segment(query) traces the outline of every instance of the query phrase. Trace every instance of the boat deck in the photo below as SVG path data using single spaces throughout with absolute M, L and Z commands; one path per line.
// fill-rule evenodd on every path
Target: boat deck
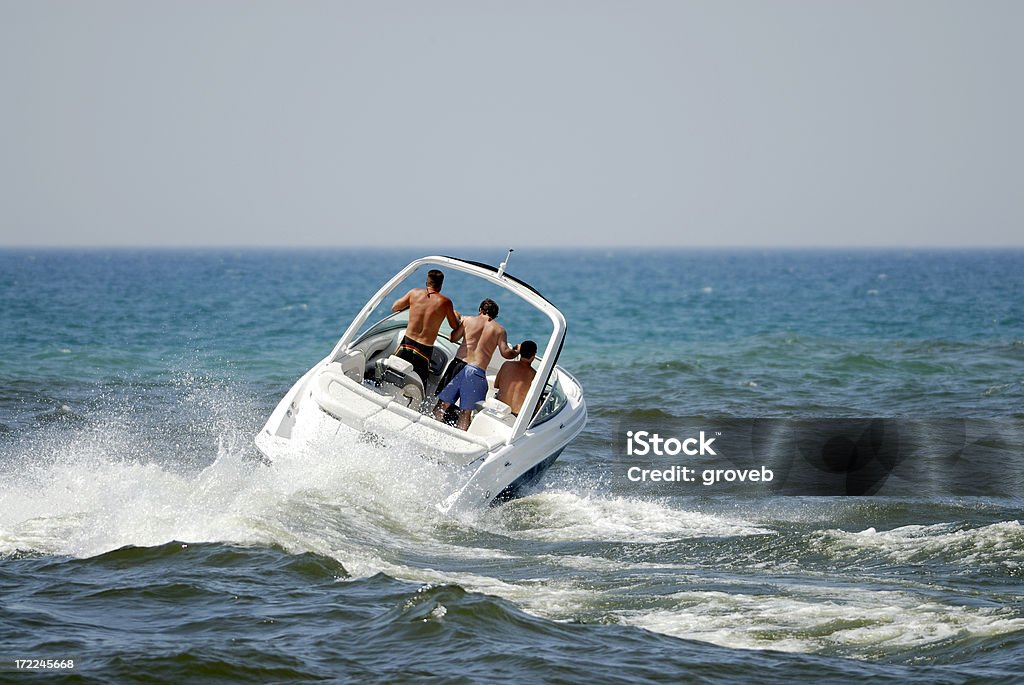
M 383 395 L 344 374 L 339 363 L 330 363 L 312 379 L 310 391 L 313 399 L 322 411 L 338 421 L 360 432 L 372 433 L 385 439 L 390 437 L 457 465 L 469 464 L 507 441 L 512 429 L 505 420 L 484 410 L 475 416 L 469 431 L 462 431 L 437 421 L 432 417 L 405 406 L 388 395 Z

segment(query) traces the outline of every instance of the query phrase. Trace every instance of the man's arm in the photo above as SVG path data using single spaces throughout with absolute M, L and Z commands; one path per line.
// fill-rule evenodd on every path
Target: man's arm
M 453 331 L 461 325 L 461 321 L 458 313 L 451 302 L 449 301 L 447 316 L 447 320 Z
M 461 321 L 460 321 L 456 327 L 452 331 L 449 337 L 449 339 L 452 343 L 457 342 L 464 337 L 465 333 L 465 329 Z
M 498 341 L 498 347 L 501 354 L 505 359 L 514 359 L 518 354 L 518 344 L 514 349 L 507 344 L 507 333 L 503 328 Z
M 391 308 L 393 312 L 401 312 L 410 307 L 411 297 L 413 290 L 410 290 L 393 304 Z

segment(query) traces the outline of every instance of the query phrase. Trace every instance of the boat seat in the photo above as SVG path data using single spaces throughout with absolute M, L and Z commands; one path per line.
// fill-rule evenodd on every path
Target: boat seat
M 377 361 L 377 377 L 380 382 L 393 386 L 398 389 L 391 395 L 395 400 L 410 408 L 419 407 L 423 401 L 426 394 L 421 378 L 415 371 L 412 363 L 395 355 L 391 355 L 385 359 Z
M 456 465 L 469 464 L 505 440 L 492 435 L 483 436 L 471 434 L 443 424 L 404 405 L 402 397 L 396 398 L 379 394 L 342 373 L 339 365 L 335 363 L 322 370 L 313 384 L 311 395 L 323 411 L 341 422 L 358 431 L 371 431 L 393 435 L 417 450 Z
M 393 399 L 387 406 L 389 410 L 407 419 L 411 422 L 416 422 L 425 415 L 420 412 L 415 410 Z
M 343 351 L 328 364 L 327 368 L 343 373 L 357 382 L 361 383 L 364 376 L 366 361 L 365 354 L 360 349 L 351 349 Z
M 407 329 L 403 327 L 399 329 L 392 335 L 384 340 L 376 339 L 376 341 L 367 343 L 364 350 L 365 358 L 365 374 L 371 374 L 375 369 L 378 361 L 385 359 L 389 356 L 394 354 L 401 342 Z
M 341 372 L 328 368 L 321 372 L 313 385 L 311 394 L 322 410 L 339 420 L 361 431 L 366 419 L 379 412 L 385 407 L 390 399 L 378 396 Z
M 477 409 L 493 416 L 498 419 L 504 419 L 512 415 L 511 411 L 511 407 L 507 404 L 497 399 L 493 395 L 488 397 L 477 405 Z
M 363 429 L 380 434 L 394 434 L 399 433 L 413 423 L 419 420 L 420 414 L 392 401 L 385 409 L 370 416 L 363 423 Z M 402 411 L 411 412 L 412 416 L 403 413 Z
M 419 421 L 403 428 L 399 435 L 403 439 L 408 441 L 411 445 L 427 454 L 434 454 L 453 464 L 460 465 L 468 464 L 487 453 L 491 447 L 487 441 L 479 437 L 446 425 L 431 418 L 424 417 Z
M 511 426 L 507 424 L 502 420 L 494 415 L 484 412 L 479 412 L 473 419 L 468 430 L 468 434 L 483 439 L 492 448 L 504 443 L 508 438 L 511 432 Z

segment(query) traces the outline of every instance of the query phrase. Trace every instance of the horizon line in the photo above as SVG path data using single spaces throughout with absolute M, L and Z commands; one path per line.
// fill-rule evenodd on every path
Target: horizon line
M 473 251 L 495 249 L 503 252 L 508 250 L 508 246 L 488 245 L 442 245 L 410 244 L 398 246 L 385 246 L 365 244 L 343 245 L 314 244 L 306 245 L 271 244 L 144 244 L 122 243 L 98 244 L 0 244 L 0 250 L 139 250 L 170 251 L 174 250 L 327 251 L 377 251 L 426 250 L 434 255 L 454 250 Z M 696 245 L 674 244 L 645 245 L 603 244 L 572 245 L 562 244 L 551 245 L 526 244 L 512 247 L 516 250 L 566 250 L 586 252 L 610 250 L 636 251 L 655 250 L 722 250 L 815 251 L 827 250 L 844 251 L 885 251 L 930 250 L 941 251 L 964 250 L 982 251 L 993 250 L 1024 250 L 1024 244 L 1003 244 L 963 245 L 953 244 L 859 245 L 794 244 L 772 245 L 751 244 L 747 245 Z

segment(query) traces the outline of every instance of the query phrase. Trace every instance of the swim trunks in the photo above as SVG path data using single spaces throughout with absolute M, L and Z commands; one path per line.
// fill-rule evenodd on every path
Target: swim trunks
M 458 398 L 459 407 L 463 412 L 475 409 L 476 404 L 484 400 L 487 394 L 488 386 L 485 370 L 474 365 L 467 364 L 463 370 L 445 387 L 438 397 L 442 401 L 448 404 L 454 404 Z
M 414 371 L 418 374 L 425 386 L 429 372 L 429 366 L 431 359 L 433 350 L 433 346 L 426 345 L 411 339 L 404 335 L 402 341 L 398 347 L 395 354 L 400 358 L 404 359 L 412 363 Z
M 442 390 L 465 368 L 466 362 L 461 359 L 455 358 L 450 363 L 438 383 L 437 388 L 442 389 Z

